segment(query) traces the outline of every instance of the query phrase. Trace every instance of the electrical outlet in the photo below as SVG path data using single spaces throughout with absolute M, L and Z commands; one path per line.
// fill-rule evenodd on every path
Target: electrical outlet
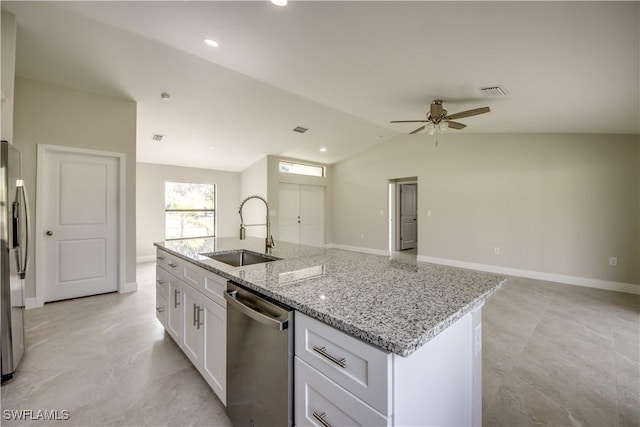
M 494 254 L 499 255 L 500 253 L 500 248 L 497 246 L 495 246 L 494 249 Z
M 363 233 L 361 233 L 361 239 L 365 239 L 365 234 Z
M 612 266 L 617 266 L 618 259 L 617 258 L 617 257 L 609 257 L 609 265 Z
M 430 217 L 432 216 L 432 212 L 431 210 L 427 210 L 427 216 Z

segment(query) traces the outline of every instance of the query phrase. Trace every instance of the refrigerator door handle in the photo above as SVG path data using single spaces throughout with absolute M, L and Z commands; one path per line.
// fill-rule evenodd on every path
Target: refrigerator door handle
M 29 248 L 31 225 L 30 216 L 30 212 L 26 190 L 23 180 L 18 180 L 16 184 L 16 190 L 21 203 L 24 207 L 24 216 L 25 214 L 24 222 L 25 226 L 24 251 L 21 244 L 19 249 L 20 257 L 24 262 L 19 265 L 20 271 L 18 272 L 21 279 L 24 279 L 29 266 Z

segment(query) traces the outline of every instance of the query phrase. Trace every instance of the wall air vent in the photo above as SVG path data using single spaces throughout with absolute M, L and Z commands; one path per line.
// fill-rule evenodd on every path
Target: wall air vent
M 488 97 L 504 97 L 509 95 L 509 93 L 504 87 L 500 86 L 493 86 L 489 87 L 485 87 L 480 89 L 483 94 Z
M 152 139 L 154 141 L 159 142 L 163 140 L 164 135 L 158 134 L 153 134 Z
M 295 132 L 302 133 L 304 133 L 309 130 L 308 129 L 300 126 L 298 126 L 292 130 Z

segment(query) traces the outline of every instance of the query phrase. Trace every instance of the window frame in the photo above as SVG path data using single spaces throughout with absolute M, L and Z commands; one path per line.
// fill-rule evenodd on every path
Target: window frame
M 217 229 L 216 211 L 217 199 L 217 191 L 216 184 L 187 182 L 179 181 L 165 181 L 164 198 L 164 203 L 165 207 L 164 212 L 164 235 L 165 241 L 170 241 L 191 239 L 210 238 L 215 238 Z M 173 209 L 167 208 L 167 183 L 176 184 L 184 184 L 208 186 L 213 187 L 214 207 L 210 209 L 204 208 L 200 209 L 186 208 Z M 173 237 L 171 238 L 167 237 L 167 213 L 171 212 L 175 212 L 180 213 L 189 212 L 212 213 L 213 221 L 212 235 L 195 236 L 185 237 Z
M 317 178 L 326 178 L 327 174 L 326 166 L 316 164 L 306 163 L 296 161 L 280 159 L 278 165 L 279 174 L 280 173 L 292 174 L 296 175 L 309 176 Z M 321 175 L 312 174 L 308 174 L 296 172 L 289 172 L 281 170 L 283 164 L 304 166 L 305 167 L 316 168 L 321 171 Z

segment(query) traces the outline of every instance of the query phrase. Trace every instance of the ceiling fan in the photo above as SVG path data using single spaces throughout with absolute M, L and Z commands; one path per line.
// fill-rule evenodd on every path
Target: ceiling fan
M 431 136 L 438 130 L 443 131 L 448 128 L 458 129 L 462 129 L 466 127 L 466 125 L 452 120 L 490 112 L 490 107 L 483 107 L 465 111 L 449 115 L 447 115 L 447 110 L 443 109 L 442 100 L 435 100 L 431 103 L 429 112 L 424 120 L 405 120 L 391 121 L 390 123 L 424 123 L 426 124 L 409 133 L 414 134 L 426 129 Z

